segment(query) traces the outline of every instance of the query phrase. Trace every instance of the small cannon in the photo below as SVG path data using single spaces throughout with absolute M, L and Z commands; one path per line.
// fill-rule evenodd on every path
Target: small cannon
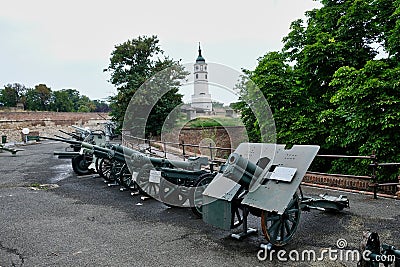
M 384 266 L 388 266 L 394 263 L 396 267 L 400 267 L 400 250 L 391 245 L 385 244 L 381 245 L 378 233 L 372 232 L 367 232 L 369 231 L 363 233 L 363 240 L 361 241 L 360 248 L 361 255 L 358 267 L 379 267 L 381 262 Z
M 273 245 L 282 246 L 288 243 L 293 237 L 299 223 L 301 210 L 317 209 L 322 210 L 341 210 L 348 206 L 348 200 L 345 196 L 331 197 L 324 195 L 317 198 L 304 197 L 300 191 L 300 197 L 297 192 L 304 175 L 319 150 L 319 146 L 305 145 L 296 145 L 289 149 L 285 149 L 285 145 L 269 144 L 243 143 L 229 156 L 227 163 L 223 166 L 218 174 L 202 192 L 202 197 L 194 200 L 202 206 L 202 213 L 203 221 L 214 226 L 227 230 L 243 226 L 242 232 L 238 234 L 232 234 L 233 238 L 241 239 L 258 231 L 247 227 L 247 219 L 250 214 L 261 218 L 262 231 L 266 239 Z
M 24 149 L 18 149 L 2 146 L 4 145 L 0 144 L 0 153 L 4 152 L 3 151 L 9 152 L 13 155 L 11 156 L 16 156 L 16 153 L 20 151 L 24 151 Z
M 141 190 L 152 197 L 160 200 L 170 206 L 181 206 L 189 199 L 191 199 L 191 192 L 190 188 L 194 186 L 199 177 L 203 175 L 209 174 L 209 172 L 202 170 L 202 166 L 205 166 L 209 164 L 207 157 L 191 157 L 186 161 L 173 160 L 162 158 L 150 157 L 143 154 L 133 154 L 130 161 L 133 175 Z

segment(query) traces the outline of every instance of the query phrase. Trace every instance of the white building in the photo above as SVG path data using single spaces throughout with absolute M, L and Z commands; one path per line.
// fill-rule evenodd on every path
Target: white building
M 201 52 L 200 44 L 199 43 L 198 56 L 194 65 L 194 93 L 192 96 L 192 100 L 191 107 L 200 112 L 210 112 L 213 110 L 212 105 L 211 96 L 209 92 L 208 83 L 208 76 L 207 65 L 204 58 L 202 57 Z

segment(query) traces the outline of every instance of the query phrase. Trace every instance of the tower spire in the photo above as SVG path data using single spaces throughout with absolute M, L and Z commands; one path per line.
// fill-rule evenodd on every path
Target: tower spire
M 199 47 L 198 51 L 199 53 L 199 57 L 202 57 L 201 52 L 200 41 L 199 43 Z
M 201 51 L 200 41 L 199 43 L 198 54 L 197 60 L 196 58 L 196 62 L 205 62 L 205 60 L 202 56 Z

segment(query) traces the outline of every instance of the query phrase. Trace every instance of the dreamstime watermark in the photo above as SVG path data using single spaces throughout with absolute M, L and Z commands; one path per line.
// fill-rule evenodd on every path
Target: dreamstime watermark
M 347 240 L 341 238 L 337 240 L 336 245 L 337 248 L 324 248 L 317 251 L 312 249 L 304 250 L 293 250 L 287 251 L 282 249 L 277 251 L 270 246 L 266 245 L 264 246 L 258 251 L 257 256 L 258 260 L 263 261 L 272 261 L 275 259 L 282 262 L 294 261 L 295 262 L 319 262 L 327 260 L 332 261 L 354 262 L 355 261 L 359 262 L 362 259 L 366 261 L 370 261 L 370 255 L 372 252 L 368 250 L 361 252 L 356 249 L 344 249 L 348 246 Z M 379 262 L 386 261 L 395 262 L 395 255 L 376 255 L 374 260 Z

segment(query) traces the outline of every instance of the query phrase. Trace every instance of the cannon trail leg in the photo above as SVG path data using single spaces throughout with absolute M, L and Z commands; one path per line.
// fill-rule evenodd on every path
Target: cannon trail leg
M 247 218 L 249 214 L 249 211 L 247 207 L 245 205 L 243 208 L 243 219 L 242 217 L 243 223 L 243 231 L 239 233 L 235 234 L 231 234 L 231 237 L 240 240 L 250 235 L 255 234 L 257 233 L 257 229 L 252 228 L 248 228 L 247 222 Z

